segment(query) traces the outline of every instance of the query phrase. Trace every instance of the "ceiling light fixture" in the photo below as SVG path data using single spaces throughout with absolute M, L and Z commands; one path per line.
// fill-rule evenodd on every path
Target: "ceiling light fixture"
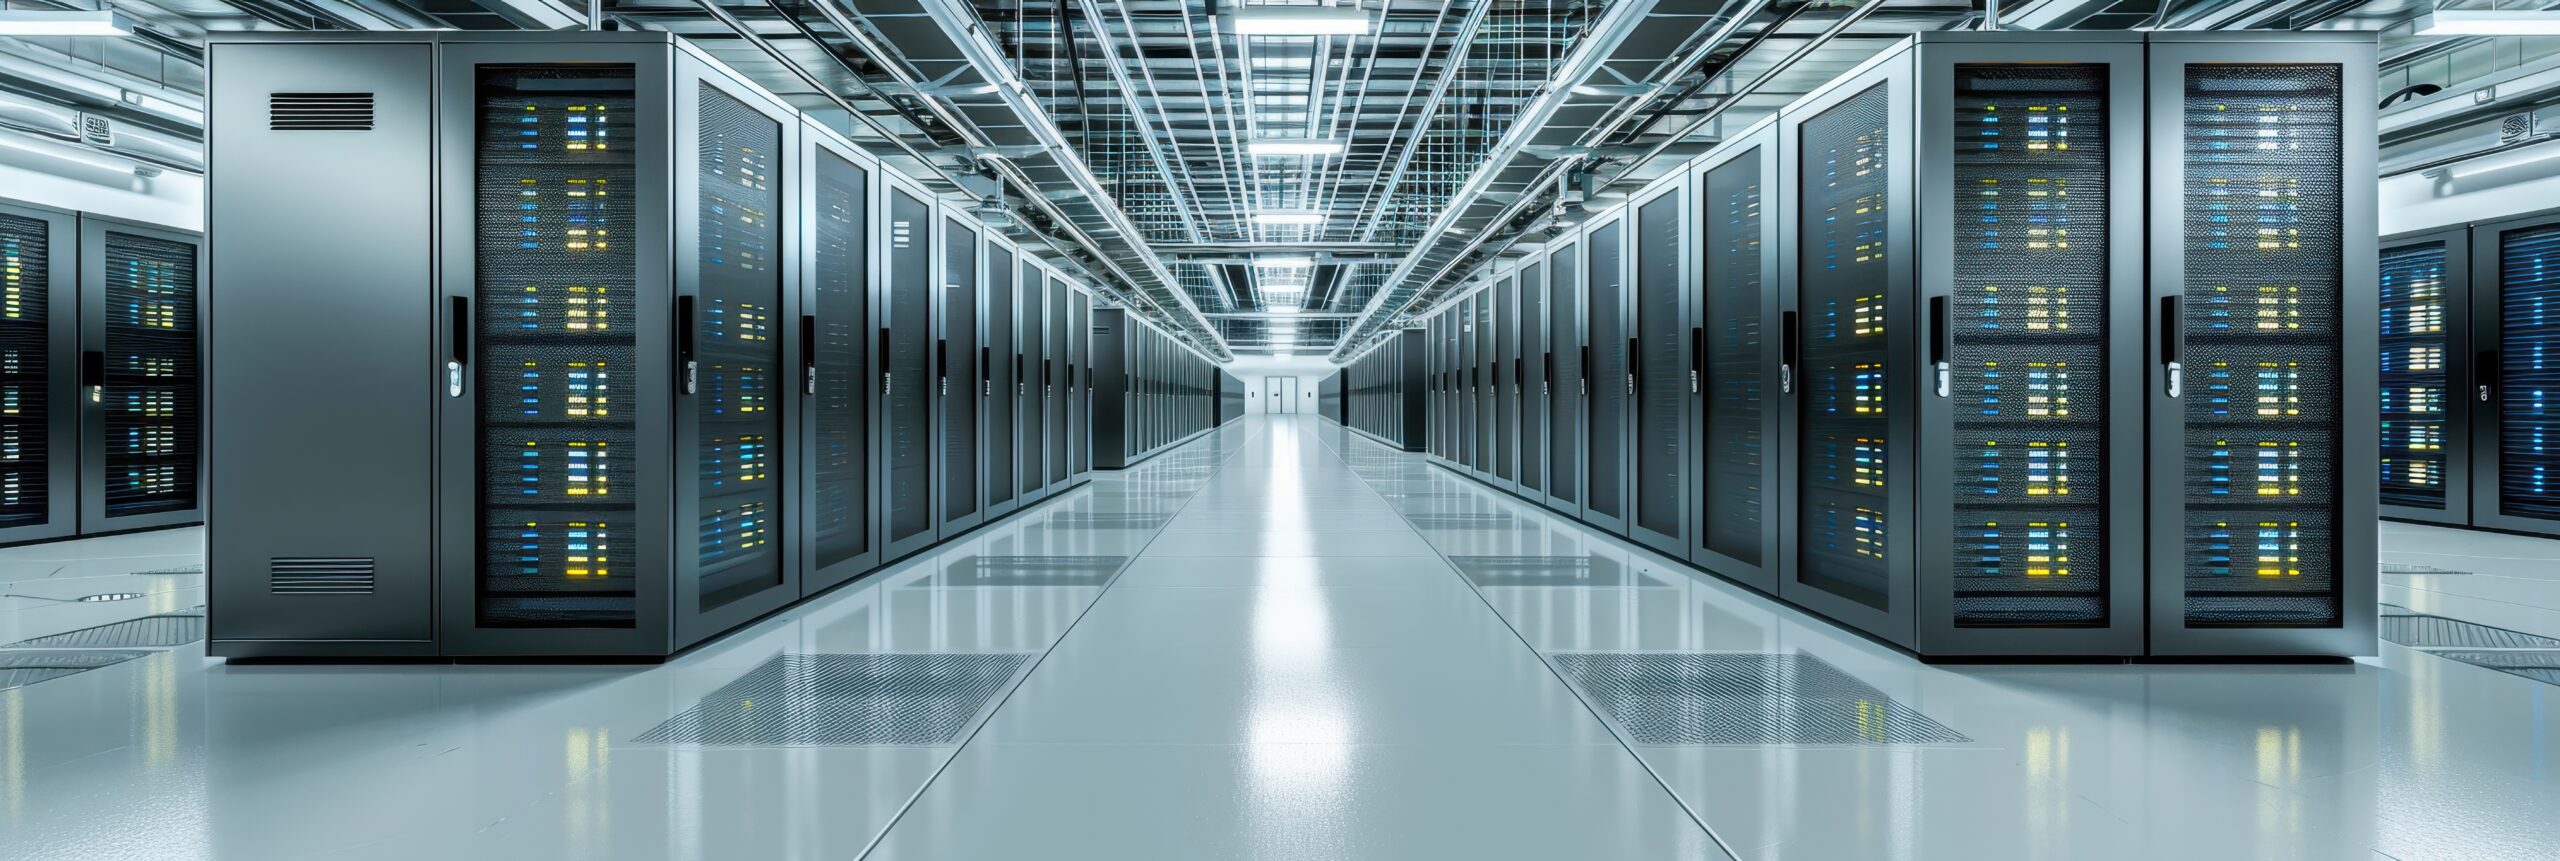
M 1269 225 L 1321 225 L 1327 220 L 1324 213 L 1310 211 L 1274 211 L 1254 214 L 1253 218 L 1257 223 Z
M 1278 257 L 1261 257 L 1255 258 L 1254 263 L 1258 266 L 1273 268 L 1291 269 L 1312 267 L 1314 263 L 1313 258 L 1300 256 L 1280 256 Z
M 99 36 L 124 37 L 133 35 L 132 22 L 124 16 L 111 10 L 99 11 L 12 11 L 0 11 L 0 35 L 13 36 Z
M 1248 142 L 1248 152 L 1254 155 L 1285 156 L 1308 155 L 1332 155 L 1341 153 L 1345 147 L 1341 142 L 1309 139 L 1268 139 Z
M 2495 36 L 2560 35 L 2560 13 L 2539 10 L 2437 9 L 2421 15 L 2413 23 L 2413 34 L 2423 36 Z
M 1287 6 L 1253 5 L 1238 7 L 1233 14 L 1235 30 L 1239 35 L 1298 36 L 1363 35 L 1372 31 L 1372 23 L 1367 13 L 1356 6 Z

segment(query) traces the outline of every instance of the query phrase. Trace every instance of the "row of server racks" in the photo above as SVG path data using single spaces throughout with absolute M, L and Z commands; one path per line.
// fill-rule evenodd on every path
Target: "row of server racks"
M 15 544 L 193 524 L 201 522 L 202 446 L 198 276 L 203 264 L 200 237 L 192 232 L 0 199 L 0 544 Z
M 2380 252 L 2380 493 L 2382 516 L 2403 520 L 2560 537 L 2560 217 L 2560 210 L 2387 237 Z
M 1242 379 L 1221 369 L 1217 374 L 1216 410 L 1218 423 L 1222 425 L 1242 418 L 1246 412 L 1248 401 L 1246 384 Z
M 245 35 L 211 45 L 209 388 L 209 651 L 222 657 L 664 657 L 1088 479 L 1091 300 L 1074 279 L 980 222 L 968 202 L 943 200 L 664 32 L 456 33 Z
M 2375 466 L 2345 452 L 2374 450 L 2375 365 L 2359 358 L 2375 350 L 2374 43 L 2368 34 L 1928 33 L 1897 45 L 1560 237 L 1481 273 L 1482 287 L 1429 316 L 1430 453 L 1446 466 L 1926 656 L 2352 656 L 2375 644 Z
M 1095 391 L 1092 451 L 1101 469 L 1124 469 L 1206 433 L 1219 424 L 1218 409 L 1223 399 L 1218 387 L 1223 374 L 1212 360 L 1123 308 L 1098 309 L 1092 320 L 1090 336 L 1096 362 L 1094 372 L 1100 383 Z
M 1427 328 L 1400 329 L 1343 366 L 1341 371 L 1326 381 L 1339 389 L 1339 405 L 1326 408 L 1325 416 L 1392 447 L 1408 451 L 1425 451 L 1426 403 L 1426 355 L 1430 342 Z
M 1317 383 L 1317 411 L 1319 415 L 1342 423 L 1346 417 L 1345 391 L 1348 383 L 1342 373 L 1334 373 L 1319 379 Z

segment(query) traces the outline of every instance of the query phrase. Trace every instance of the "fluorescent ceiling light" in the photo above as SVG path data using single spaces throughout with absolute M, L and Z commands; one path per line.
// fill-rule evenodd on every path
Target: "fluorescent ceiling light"
M 1298 36 L 1361 35 L 1371 32 L 1372 24 L 1367 13 L 1355 6 L 1289 6 L 1249 5 L 1236 8 L 1234 18 L 1236 32 L 1241 35 Z
M 1297 314 L 1301 312 L 1301 308 L 1294 306 L 1274 306 L 1267 309 L 1269 313 L 1280 314 Z
M 1322 225 L 1326 220 L 1326 215 L 1320 212 L 1302 211 L 1276 211 L 1259 213 L 1252 216 L 1256 222 L 1268 225 Z
M 2427 36 L 2560 35 L 2560 12 L 2528 10 L 2470 10 L 2438 9 L 2418 17 L 2413 24 L 2414 35 Z
M 1346 147 L 1339 141 L 1304 139 L 1265 139 L 1248 143 L 1248 151 L 1255 155 L 1331 155 L 1341 153 Z
M 1284 257 L 1259 257 L 1254 259 L 1255 265 L 1273 268 L 1306 268 L 1314 266 L 1314 260 L 1310 257 Z
M 133 35 L 131 20 L 113 11 L 13 11 L 0 11 L 0 35 L 13 36 L 100 36 L 123 37 Z
M 1271 326 L 1269 331 L 1275 334 L 1292 335 L 1298 331 L 1294 325 L 1279 324 Z

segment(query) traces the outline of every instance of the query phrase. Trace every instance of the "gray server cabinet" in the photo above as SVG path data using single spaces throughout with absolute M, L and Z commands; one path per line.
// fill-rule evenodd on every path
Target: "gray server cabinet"
M 1067 348 L 1070 388 L 1066 414 L 1066 438 L 1069 486 L 1090 480 L 1093 465 L 1090 433 L 1087 429 L 1094 388 L 1089 337 L 1093 310 L 1091 295 L 1080 291 L 1071 291 L 1069 331 L 1071 335 Z
M 2376 135 L 2375 42 L 2372 33 L 2163 33 L 2149 34 L 2150 274 L 2158 330 L 2151 333 L 2151 510 L 2149 649 L 2153 655 L 2367 655 L 2376 649 L 2376 537 L 2378 421 L 2378 348 Z M 2258 232 L 2235 234 L 2224 219 L 2234 210 L 2258 213 Z
M 1590 384 L 1586 324 L 1589 318 L 1583 285 L 1587 273 L 1580 240 L 1570 239 L 1550 243 L 1545 253 L 1550 319 L 1548 351 L 1552 369 L 1548 406 L 1550 444 L 1544 453 L 1547 460 L 1547 506 L 1553 510 L 1575 518 L 1582 517 L 1588 438 Z
M 1698 239 L 1699 276 L 1692 299 L 1703 343 L 1699 346 L 1704 390 L 1698 397 L 1697 470 L 1691 482 L 1691 562 L 1716 573 L 1766 592 L 1776 592 L 1776 566 L 1771 557 L 1780 546 L 1779 399 L 1793 395 L 1792 368 L 1782 373 L 1780 360 L 1779 231 L 1786 219 L 1772 186 L 1780 177 L 1774 117 L 1735 135 L 1695 167 L 1690 184 L 1698 200 L 1690 233 Z
M 2483 318 L 2474 301 L 2472 229 L 2459 227 L 2383 238 L 2379 245 L 2379 409 L 2380 413 L 2379 510 L 2381 517 L 2461 526 L 2471 524 L 2475 451 L 2491 451 L 2489 446 L 2474 446 L 2473 412 L 2496 400 L 2496 390 L 2477 388 L 2495 347 L 2473 344 L 2474 322 Z M 2553 219 L 2546 217 L 2487 227 L 2483 235 L 2497 251 L 2478 272 L 2498 274 L 2511 251 L 2528 260 L 2560 249 L 2560 243 L 2536 243 L 2531 240 L 2549 234 Z M 2543 232 L 2520 233 L 2508 241 L 2508 230 L 2544 226 Z
M 1627 534 L 1636 542 L 1678 558 L 1688 554 L 1697 440 L 1696 405 L 1702 387 L 1700 369 L 1693 364 L 1701 337 L 1694 331 L 1696 283 L 1686 170 L 1671 173 L 1638 192 L 1631 205 L 1629 335 L 1630 422 Z
M 1044 422 L 1051 430 L 1044 459 L 1046 484 L 1053 493 L 1067 489 L 1070 468 L 1068 456 L 1071 443 L 1087 432 L 1069 425 L 1067 404 L 1075 395 L 1076 381 L 1070 379 L 1070 340 L 1088 338 L 1087 334 L 1074 332 L 1067 279 L 1054 273 L 1047 283 L 1048 333 L 1045 344 L 1049 355 L 1042 361 L 1051 382 L 1043 387 L 1050 392 L 1045 398 L 1046 416 Z M 1124 316 L 1122 326 L 1131 325 Z
M 1551 324 L 1550 295 L 1545 281 L 1546 263 L 1543 253 L 1534 253 L 1520 261 L 1517 271 L 1521 312 L 1520 345 L 1518 361 L 1520 394 L 1519 455 L 1515 492 L 1530 501 L 1543 504 L 1547 499 L 1549 401 L 1552 357 L 1547 348 Z
M 1047 285 L 1050 275 L 1047 266 L 1027 259 L 1023 263 L 1017 294 L 1016 316 L 1019 371 L 1016 408 L 1022 425 L 1017 483 L 1018 496 L 1026 504 L 1046 499 L 1054 490 L 1047 481 L 1046 457 L 1049 436 L 1060 431 L 1047 421 L 1046 403 L 1052 396 L 1052 373 L 1047 344 Z
M 801 330 L 802 396 L 809 404 L 796 426 L 809 444 L 797 467 L 809 492 L 802 529 L 809 540 L 803 564 L 802 591 L 805 596 L 851 580 L 879 566 L 882 556 L 878 463 L 882 402 L 875 357 L 884 346 L 878 342 L 880 256 L 873 247 L 874 226 L 880 223 L 879 167 L 871 157 L 804 119 L 798 170 L 793 176 L 806 216 L 785 227 L 798 233 L 803 273 Z
M 1474 357 L 1480 382 L 1476 399 L 1476 459 L 1472 466 L 1478 478 L 1499 487 L 1506 469 L 1496 469 L 1506 453 L 1498 440 L 1502 425 L 1499 393 L 1502 387 L 1498 331 L 1500 325 L 1498 294 L 1500 290 L 1500 276 L 1489 274 L 1486 286 L 1477 293 L 1474 305 Z
M 1494 456 L 1490 471 L 1497 487 L 1516 492 L 1520 406 L 1519 365 L 1519 291 L 1515 267 L 1495 276 L 1490 290 L 1493 298 L 1494 320 L 1493 346 L 1490 376 L 1493 381 L 1493 405 Z
M 1396 356 L 1392 367 L 1383 370 L 1392 376 L 1386 386 L 1387 407 L 1397 430 L 1396 440 L 1405 451 L 1420 451 L 1425 447 L 1424 434 L 1428 404 L 1425 394 L 1427 332 L 1416 328 L 1399 331 L 1395 344 Z
M 978 361 L 984 318 L 981 313 L 986 245 L 978 227 L 964 217 L 967 210 L 945 206 L 936 221 L 938 260 L 935 297 L 936 339 L 934 356 L 941 443 L 935 462 L 940 496 L 938 526 L 941 536 L 956 536 L 984 521 L 982 476 L 983 400 L 978 391 Z
M 1582 520 L 1607 531 L 1627 535 L 1632 404 L 1636 388 L 1630 354 L 1635 345 L 1630 328 L 1628 225 L 1623 208 L 1591 222 L 1584 230 L 1580 244 L 1584 251 L 1586 335 L 1583 363 L 1589 382 L 1584 433 Z
M 82 419 L 80 330 L 79 223 L 75 213 L 0 201 L 0 300 L 11 312 L 0 318 L 0 394 L 13 408 L 0 414 L 0 436 L 11 443 L 0 451 L 0 545 L 75 536 L 80 526 Z
M 983 478 L 987 518 L 993 519 L 1015 511 L 1021 503 L 1018 494 L 1018 418 L 1014 409 L 1015 398 L 1014 373 L 1017 328 L 1014 323 L 1018 250 L 1011 242 L 991 235 L 984 262 L 986 281 L 981 300 L 984 311 L 978 355 L 979 378 L 976 386 L 987 433 L 982 443 L 985 470 Z
M 88 535 L 201 523 L 204 470 L 199 274 L 203 264 L 202 238 L 196 233 L 83 213 L 79 218 L 80 341 L 81 429 L 80 533 Z
M 882 282 L 878 334 L 883 416 L 881 450 L 884 562 L 902 557 L 938 541 L 939 478 L 935 464 L 940 418 L 936 394 L 939 383 L 934 362 L 937 345 L 934 322 L 935 256 L 932 242 L 936 203 L 921 187 L 884 171 L 881 232 Z
M 1137 326 L 1125 309 L 1107 308 L 1095 310 L 1088 336 L 1096 366 L 1092 374 L 1095 392 L 1089 435 L 1096 466 L 1103 469 L 1123 469 L 1135 463 L 1133 386 L 1137 370 L 1131 365 Z
M 1476 307 L 1479 294 L 1471 294 L 1456 303 L 1453 309 L 1453 352 L 1459 384 L 1454 413 L 1457 457 L 1454 464 L 1472 475 L 1479 472 L 1478 454 L 1480 434 L 1478 393 L 1483 387 L 1483 371 L 1477 359 L 1477 320 Z
M 2452 437 L 2470 451 L 2467 494 L 2470 523 L 2482 527 L 2547 535 L 2560 531 L 2560 489 L 2555 489 L 2555 459 L 2548 441 L 2554 432 L 2552 363 L 2548 358 L 2556 332 L 2547 310 L 2560 290 L 2560 280 L 2550 275 L 2552 261 L 2560 260 L 2560 213 L 2544 213 L 2472 227 L 2471 268 L 2477 280 L 2470 286 L 2468 313 L 2448 316 L 2447 325 L 2469 325 L 2470 395 L 2463 403 L 2471 418 L 2468 437 Z

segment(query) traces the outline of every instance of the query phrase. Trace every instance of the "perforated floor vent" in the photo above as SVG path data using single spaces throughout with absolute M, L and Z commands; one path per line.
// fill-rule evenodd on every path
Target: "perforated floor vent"
M 1577 652 L 1552 655 L 1557 667 L 1599 708 L 1621 726 L 1633 743 L 1652 745 L 1904 745 L 1965 743 L 1971 740 L 1818 658 L 1803 654 L 1620 652 Z
M 0 653 L 0 692 L 111 665 L 151 654 L 139 651 L 86 651 L 58 650 Z
M 2482 667 L 2528 678 L 2549 684 L 2560 685 L 2560 650 L 2467 651 L 2463 650 L 2441 650 L 2433 654 Z
M 1518 520 L 1511 515 L 1502 513 L 1452 513 L 1448 514 L 1411 514 L 1406 517 L 1416 529 L 1506 529 L 1518 526 Z
M 1120 556 L 1079 556 L 1057 555 L 1020 556 L 971 556 L 957 557 L 941 574 L 909 583 L 908 588 L 1083 586 L 1103 586 L 1122 568 L 1128 557 Z
M 2408 647 L 2424 649 L 2461 648 L 2525 649 L 2560 649 L 2560 639 L 2514 631 L 2436 615 L 2415 612 L 2403 607 L 2385 604 L 2381 610 L 2381 636 L 2386 640 Z
M 1450 556 L 1450 560 L 1468 580 L 1481 587 L 1655 587 L 1669 585 L 1664 581 L 1631 571 L 1620 561 L 1604 557 L 1583 556 Z
M 1052 515 L 1044 522 L 1046 526 L 1063 529 L 1110 529 L 1151 530 L 1163 527 L 1170 519 L 1170 515 L 1144 512 L 1065 512 Z
M 165 614 L 144 617 L 52 635 L 34 638 L 11 644 L 9 648 L 115 649 L 176 647 L 201 640 L 205 638 L 205 618 L 200 614 Z
M 952 744 L 1031 657 L 1020 653 L 917 653 L 849 654 L 781 654 L 702 699 L 698 704 L 633 739 L 640 744 L 732 746 L 908 746 Z

